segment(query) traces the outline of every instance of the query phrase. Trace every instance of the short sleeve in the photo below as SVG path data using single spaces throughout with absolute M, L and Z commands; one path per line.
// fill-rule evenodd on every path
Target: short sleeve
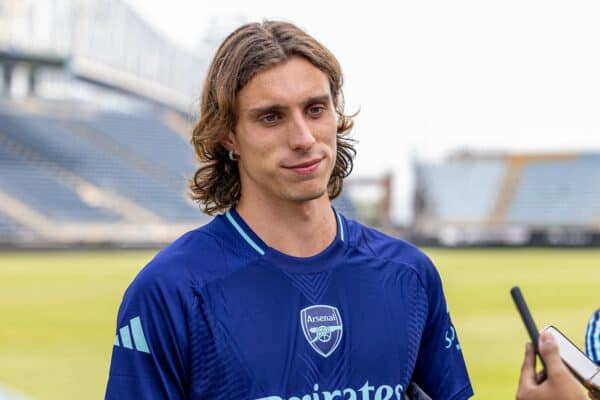
M 427 258 L 420 269 L 420 275 L 426 292 L 428 305 L 427 318 L 422 337 L 418 356 L 413 376 L 413 380 L 433 399 L 461 400 L 467 399 L 474 394 L 471 386 L 456 330 L 451 321 L 442 286 L 440 277 L 436 269 Z
M 150 263 L 136 278 L 125 293 L 118 315 L 106 394 L 106 400 L 149 399 L 185 399 L 189 381 L 187 374 L 189 363 L 189 347 L 187 331 L 187 322 L 190 312 L 190 308 L 185 282 L 185 276 L 173 276 L 173 272 L 161 273 L 166 267 Z
M 585 344 L 586 352 L 589 358 L 593 360 L 596 364 L 600 365 L 600 309 L 597 309 L 591 317 L 588 322 L 586 330 L 585 340 Z

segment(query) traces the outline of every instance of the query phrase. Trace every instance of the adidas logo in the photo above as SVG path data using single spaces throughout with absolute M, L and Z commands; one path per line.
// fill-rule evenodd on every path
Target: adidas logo
M 119 333 L 115 336 L 114 346 L 121 347 L 121 346 L 127 349 L 134 349 L 138 351 L 150 354 L 150 351 L 142 327 L 140 317 L 138 316 L 132 319 L 131 319 L 129 324 L 119 329 Z

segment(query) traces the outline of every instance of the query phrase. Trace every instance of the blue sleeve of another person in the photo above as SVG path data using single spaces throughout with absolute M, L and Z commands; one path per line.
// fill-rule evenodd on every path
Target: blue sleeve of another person
M 596 364 L 600 365 L 600 309 L 597 309 L 591 317 L 587 325 L 586 333 L 585 338 L 585 344 L 586 352 L 589 358 L 593 360 Z
M 165 264 L 155 260 L 141 271 L 127 290 L 119 310 L 106 394 L 106 400 L 161 399 L 177 400 L 186 398 L 189 384 L 188 374 L 190 362 L 189 355 L 188 318 L 192 318 L 190 296 L 186 291 L 189 285 L 185 275 L 185 268 Z

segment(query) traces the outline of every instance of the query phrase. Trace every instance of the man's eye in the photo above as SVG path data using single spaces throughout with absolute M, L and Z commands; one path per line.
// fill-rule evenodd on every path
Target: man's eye
M 261 119 L 264 123 L 268 124 L 272 124 L 278 121 L 279 120 L 279 116 L 277 114 L 271 113 L 272 114 L 267 114 L 261 117 Z
M 321 105 L 317 105 L 309 107 L 308 112 L 309 115 L 312 116 L 318 116 L 322 114 L 325 108 Z

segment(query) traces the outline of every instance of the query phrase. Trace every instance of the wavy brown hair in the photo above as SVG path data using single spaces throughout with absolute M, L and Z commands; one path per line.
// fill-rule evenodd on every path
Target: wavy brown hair
M 356 153 L 353 140 L 348 135 L 353 126 L 353 115 L 345 115 L 342 87 L 343 79 L 340 65 L 332 53 L 312 37 L 291 23 L 278 21 L 265 21 L 261 23 L 250 23 L 242 26 L 230 34 L 219 47 L 209 68 L 201 97 L 200 118 L 193 130 L 192 143 L 201 165 L 190 182 L 191 196 L 207 214 L 213 214 L 227 210 L 239 201 L 241 193 L 241 185 L 237 163 L 229 159 L 227 149 L 221 144 L 230 132 L 234 132 L 236 121 L 235 107 L 237 94 L 251 80 L 254 75 L 272 66 L 283 62 L 294 56 L 301 56 L 327 75 L 338 120 L 336 141 L 337 147 L 336 162 L 328 183 L 328 193 L 331 200 L 342 192 L 343 179 L 349 175 L 353 167 L 353 159 Z

